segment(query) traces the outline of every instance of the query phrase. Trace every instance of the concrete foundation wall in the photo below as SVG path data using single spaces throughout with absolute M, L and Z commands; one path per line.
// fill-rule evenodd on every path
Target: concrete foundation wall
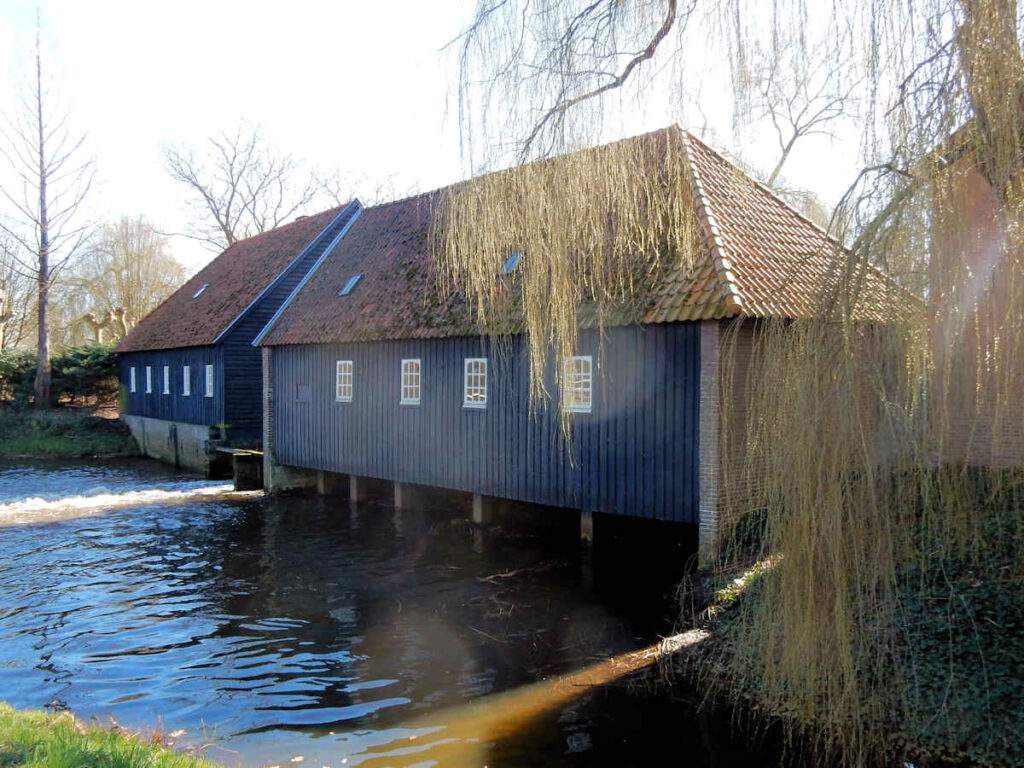
M 176 466 L 205 474 L 209 474 L 211 463 L 211 430 L 210 426 L 169 421 L 133 415 L 123 415 L 122 419 L 127 424 L 141 451 L 145 455 Z

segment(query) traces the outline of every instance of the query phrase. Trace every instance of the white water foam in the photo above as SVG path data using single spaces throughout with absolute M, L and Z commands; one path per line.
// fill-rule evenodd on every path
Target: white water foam
M 208 481 L 179 482 L 167 487 L 117 492 L 105 487 L 90 489 L 80 494 L 57 498 L 31 497 L 11 502 L 0 504 L 0 526 L 18 524 L 43 520 L 72 518 L 120 508 L 151 506 L 194 501 L 199 502 L 222 498 L 241 499 L 260 495 L 261 491 L 235 492 L 231 483 L 212 483 Z

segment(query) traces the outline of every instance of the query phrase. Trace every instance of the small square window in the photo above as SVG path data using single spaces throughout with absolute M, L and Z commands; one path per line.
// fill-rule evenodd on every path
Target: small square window
M 563 368 L 562 391 L 562 399 L 565 409 L 572 412 L 590 413 L 592 409 L 593 383 L 592 356 L 576 356 L 565 359 Z
M 191 389 L 190 372 L 190 365 L 184 365 L 182 371 L 182 392 L 183 396 L 190 396 Z
M 419 405 L 421 397 L 421 359 L 402 359 L 401 364 L 401 394 L 400 403 L 407 405 Z
M 162 394 L 166 395 L 170 395 L 170 367 L 166 365 L 163 368 L 163 387 Z
M 134 366 L 131 366 L 129 372 L 129 389 L 131 393 L 136 393 L 136 370 Z
M 205 396 L 211 399 L 214 395 L 214 366 L 208 363 L 205 367 Z
M 151 366 L 145 366 L 145 391 L 148 395 L 148 393 L 152 393 L 152 370 Z
M 353 361 L 349 360 L 338 360 L 336 363 L 336 402 L 351 402 L 353 397 Z
M 486 358 L 466 358 L 464 362 L 464 407 L 471 408 L 486 408 L 487 400 L 487 368 L 488 362 Z

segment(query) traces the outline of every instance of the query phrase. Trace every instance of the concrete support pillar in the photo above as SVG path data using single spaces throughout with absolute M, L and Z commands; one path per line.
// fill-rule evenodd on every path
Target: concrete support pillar
M 581 510 L 580 515 L 580 539 L 582 543 L 588 546 L 592 545 L 594 540 L 594 520 L 592 511 Z
M 317 491 L 319 495 L 326 496 L 331 496 L 344 495 L 346 491 L 344 485 L 346 476 L 341 474 L 322 470 L 317 472 Z
M 472 505 L 472 521 L 478 525 L 488 525 L 492 524 L 496 521 L 500 500 L 493 497 L 474 494 Z
M 350 501 L 356 503 L 365 501 L 367 497 L 367 485 L 364 478 L 359 477 L 355 475 L 349 475 L 349 495 Z
M 718 537 L 720 462 L 720 416 L 721 412 L 720 395 L 720 381 L 721 327 L 719 321 L 705 321 L 700 324 L 699 427 L 699 469 L 698 473 L 699 495 L 698 509 L 699 521 L 698 561 L 701 566 L 709 564 L 714 557 Z
M 258 490 L 263 487 L 261 457 L 257 454 L 236 454 L 232 458 L 234 485 L 235 490 L 239 491 L 248 490 Z
M 420 486 L 408 483 L 394 482 L 394 507 L 397 509 L 407 509 L 420 508 L 424 506 L 423 492 Z

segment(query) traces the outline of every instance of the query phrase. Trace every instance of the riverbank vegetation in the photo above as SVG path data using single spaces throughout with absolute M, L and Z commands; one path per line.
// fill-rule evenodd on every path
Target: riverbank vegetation
M 116 413 L 100 409 L 61 408 L 44 411 L 0 405 L 0 458 L 75 458 L 131 456 L 138 455 L 138 447 L 126 426 L 116 418 Z
M 138 448 L 126 427 L 117 420 L 116 402 L 118 390 L 116 359 L 109 346 L 92 344 L 64 349 L 52 358 L 52 390 L 58 407 L 47 410 L 32 409 L 35 356 L 29 351 L 0 352 L 0 458 L 28 457 L 43 458 L 65 458 L 137 455 Z
M 79 346 L 66 347 L 52 357 L 52 394 L 57 405 L 102 405 L 116 402 L 118 391 L 117 361 L 111 346 L 103 344 L 87 344 Z M 26 406 L 33 402 L 33 385 L 36 369 L 36 358 L 34 352 L 27 350 L 0 351 L 0 401 L 16 406 Z
M 107 727 L 83 724 L 67 713 L 54 714 L 38 711 L 18 711 L 0 702 L 0 768 L 85 768 L 89 766 L 103 766 L 107 768 L 212 768 L 214 764 L 201 758 L 175 752 L 156 733 L 148 738 L 140 734 L 134 734 L 114 725 Z

